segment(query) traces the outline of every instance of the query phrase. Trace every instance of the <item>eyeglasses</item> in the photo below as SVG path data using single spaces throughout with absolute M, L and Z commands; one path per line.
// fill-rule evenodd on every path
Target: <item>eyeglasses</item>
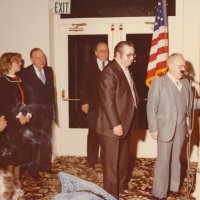
M 121 53 L 125 55 L 126 55 L 129 60 L 131 57 L 135 58 L 135 54 L 131 54 Z
M 186 69 L 188 67 L 184 65 L 179 65 L 175 63 L 171 63 L 179 67 L 179 69 Z

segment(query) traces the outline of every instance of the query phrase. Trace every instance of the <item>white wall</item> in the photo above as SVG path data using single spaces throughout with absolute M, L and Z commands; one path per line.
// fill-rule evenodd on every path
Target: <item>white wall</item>
M 35 47 L 40 47 L 46 52 L 48 60 L 49 60 L 53 67 L 55 63 L 61 63 L 57 61 L 55 55 L 61 53 L 56 51 L 54 40 L 54 23 L 52 14 L 49 14 L 49 4 L 48 0 L 0 0 L 0 54 L 1 54 L 7 51 L 16 51 L 22 53 L 23 57 L 25 60 L 25 66 L 30 65 L 29 56 L 30 50 Z M 180 52 L 184 54 L 186 59 L 193 65 L 196 75 L 197 82 L 199 81 L 200 71 L 199 73 L 200 57 L 200 12 L 199 14 L 200 6 L 200 0 L 177 0 L 177 15 L 176 20 L 169 19 L 169 25 L 170 53 L 174 52 Z M 79 132 L 75 135 L 65 133 L 63 136 L 62 127 L 60 126 L 54 126 L 54 153 L 57 155 L 67 154 L 80 155 L 86 155 L 86 136 L 87 131 Z M 145 131 L 140 131 L 137 135 L 133 136 L 133 141 L 138 141 L 136 145 L 137 149 L 134 150 L 133 155 L 136 151 L 138 157 L 156 157 L 156 144 Z M 55 68 L 56 79 L 57 88 L 62 88 L 62 82 L 58 81 L 61 66 L 57 65 Z M 192 148 L 192 160 L 197 160 L 197 147 L 195 144 Z M 197 123 L 196 128 L 196 134 L 199 128 Z M 58 97 L 58 103 L 60 103 L 60 99 Z M 196 136 L 192 139 L 197 140 Z M 58 96 L 60 96 L 60 92 L 59 90 Z M 79 138 L 79 141 L 74 139 Z
M 30 65 L 29 57 L 29 53 L 31 49 L 35 47 L 41 47 L 47 55 L 48 58 L 49 52 L 49 17 L 48 0 L 0 0 L 0 54 L 9 51 L 14 51 L 22 53 L 23 57 L 25 60 L 25 66 Z

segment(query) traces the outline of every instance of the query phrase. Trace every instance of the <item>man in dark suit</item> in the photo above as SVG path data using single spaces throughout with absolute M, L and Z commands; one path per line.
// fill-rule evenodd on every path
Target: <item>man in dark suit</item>
M 35 48 L 30 51 L 30 56 L 32 64 L 21 71 L 19 75 L 24 83 L 26 92 L 28 95 L 28 106 L 31 106 L 33 111 L 30 126 L 30 134 L 27 134 L 27 137 L 30 137 L 32 148 L 32 160 L 28 168 L 29 174 L 35 178 L 39 176 L 39 171 L 45 171 L 51 173 L 52 142 L 51 144 L 52 134 L 52 120 L 54 119 L 55 115 L 54 87 L 54 82 L 53 71 L 51 67 L 46 66 L 46 57 L 43 51 L 39 48 Z
M 100 141 L 98 136 L 96 133 L 96 123 L 99 104 L 98 83 L 100 74 L 103 69 L 108 63 L 109 50 L 107 44 L 103 42 L 100 42 L 96 44 L 95 49 L 95 54 L 96 58 L 91 61 L 83 66 L 83 69 L 81 74 L 80 85 L 80 97 L 82 106 L 81 108 L 83 112 L 87 114 L 89 128 L 88 132 L 87 143 L 87 158 L 88 166 L 90 167 L 94 167 L 98 160 L 99 149 L 100 145 Z
M 136 109 L 138 106 L 138 100 L 137 93 L 135 87 L 134 82 L 128 69 L 135 57 L 135 50 L 134 46 L 132 42 L 126 41 L 122 41 L 115 46 L 114 53 L 115 59 L 106 67 L 104 69 L 100 76 L 99 87 L 100 105 L 97 123 L 97 133 L 101 135 L 102 143 L 102 148 L 104 153 L 103 168 L 104 188 L 110 193 L 117 198 L 119 197 L 119 192 L 129 192 L 127 183 L 129 170 L 129 144 L 128 146 L 131 130 L 133 127 L 135 119 Z

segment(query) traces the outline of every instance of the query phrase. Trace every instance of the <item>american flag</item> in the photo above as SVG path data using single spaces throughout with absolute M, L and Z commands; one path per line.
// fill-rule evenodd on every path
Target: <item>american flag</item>
M 153 78 L 164 75 L 166 71 L 167 67 L 166 64 L 166 60 L 168 56 L 168 36 L 167 17 L 166 4 L 166 0 L 158 0 L 158 4 L 157 6 L 155 20 L 154 25 L 154 29 L 152 37 L 151 47 L 150 52 L 148 65 L 147 69 L 146 84 L 149 88 Z

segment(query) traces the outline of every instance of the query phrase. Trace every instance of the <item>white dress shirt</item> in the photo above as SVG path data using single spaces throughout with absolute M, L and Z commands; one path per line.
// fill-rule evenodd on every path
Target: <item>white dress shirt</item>
M 108 60 L 103 61 L 98 58 L 97 59 L 98 68 L 99 68 L 101 72 L 103 69 L 103 63 L 104 61 L 104 65 L 105 67 L 108 63 Z
M 136 99 L 136 95 L 133 88 L 133 81 L 129 71 L 128 67 L 124 67 L 115 57 L 115 59 L 119 64 L 123 71 L 126 77 L 130 87 L 133 98 L 135 103 L 135 107 L 137 107 Z
M 169 73 L 171 72 L 167 72 L 167 76 L 171 79 L 169 80 L 173 80 L 172 81 L 175 85 L 180 92 L 182 88 L 182 84 L 179 79 L 177 79 L 173 76 Z

